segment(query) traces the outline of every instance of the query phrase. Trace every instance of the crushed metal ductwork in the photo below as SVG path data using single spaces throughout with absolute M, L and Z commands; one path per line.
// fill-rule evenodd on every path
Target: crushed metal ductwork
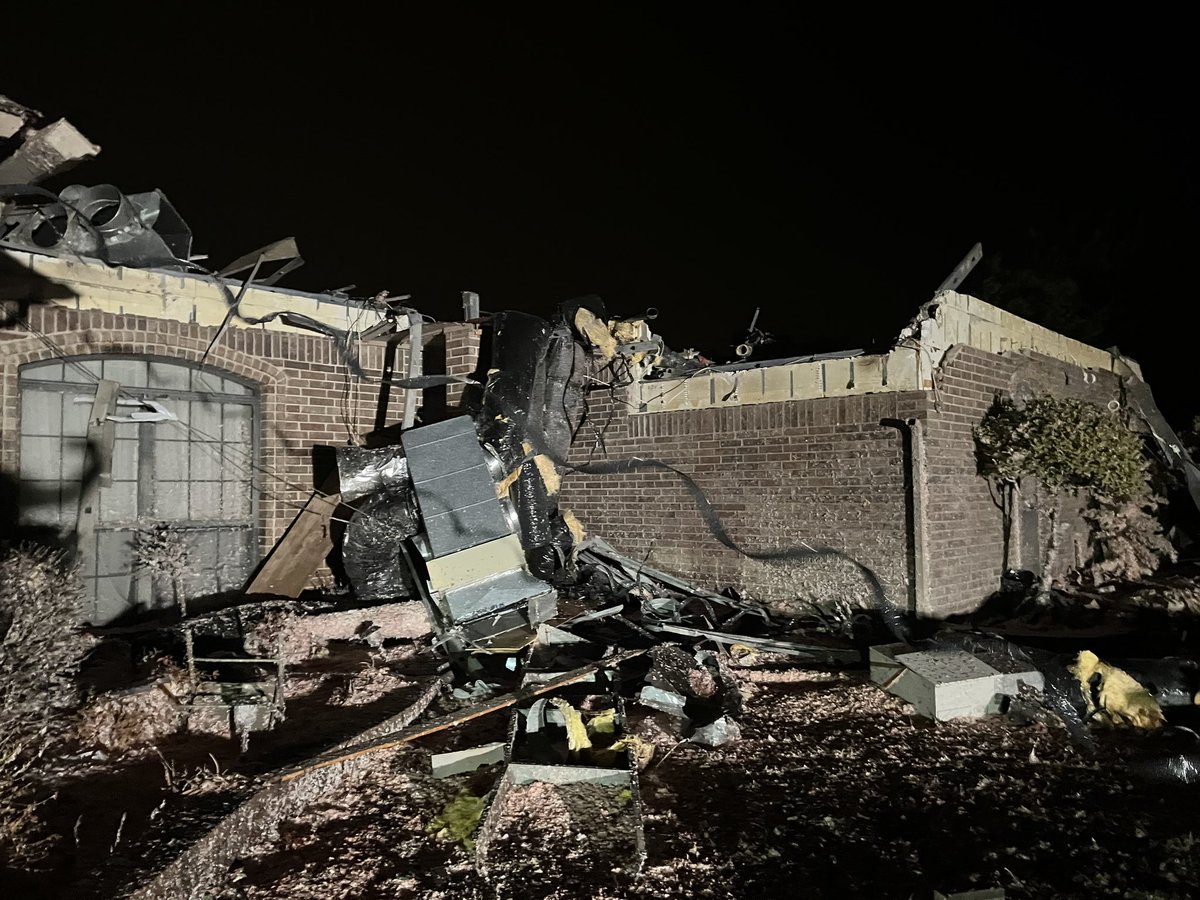
M 186 271 L 194 268 L 190 263 L 192 237 L 190 229 L 160 190 L 127 195 L 112 185 L 83 186 L 71 185 L 56 196 L 33 186 L 0 187 L 0 242 L 9 247 L 39 253 L 62 253 L 99 260 L 109 265 Z

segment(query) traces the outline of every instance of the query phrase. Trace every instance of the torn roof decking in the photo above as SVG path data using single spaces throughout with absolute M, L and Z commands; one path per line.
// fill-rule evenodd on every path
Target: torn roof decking
M 10 274 L 0 284 L 0 299 L 8 301 L 40 301 L 76 309 L 96 309 L 117 315 L 137 315 L 207 326 L 220 326 L 228 313 L 228 298 L 212 276 L 196 273 L 114 266 L 84 258 L 64 257 L 0 248 L 0 252 L 39 278 L 21 279 Z M 283 309 L 306 316 L 339 329 L 364 330 L 384 320 L 383 311 L 338 296 L 256 285 L 247 290 L 239 308 L 246 317 L 259 317 Z M 68 299 L 47 299 L 39 294 L 42 279 L 66 286 L 75 296 Z M 253 326 L 234 320 L 232 326 L 307 333 L 277 320 Z M 235 297 L 243 283 L 237 279 L 220 279 Z
M 675 410 L 700 409 L 889 392 L 932 391 L 934 374 L 950 347 L 960 344 L 995 353 L 1029 351 L 1094 371 L 1117 371 L 1118 364 L 1111 353 L 1072 339 L 971 296 L 948 290 L 926 305 L 889 353 L 865 354 L 860 351 L 702 369 L 685 377 L 642 380 L 631 387 L 634 414 Z

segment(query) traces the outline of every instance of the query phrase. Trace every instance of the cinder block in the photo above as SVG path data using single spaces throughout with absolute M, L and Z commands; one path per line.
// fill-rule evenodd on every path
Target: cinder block
M 789 400 L 792 396 L 792 388 L 793 366 L 776 366 L 762 369 L 762 399 L 769 402 Z
M 826 396 L 843 396 L 852 390 L 854 382 L 851 359 L 832 359 L 824 362 L 825 370 L 825 379 L 824 390 Z
M 824 396 L 823 372 L 824 364 L 820 362 L 800 363 L 792 367 L 792 394 L 794 399 L 801 400 L 815 399 Z
M 852 359 L 854 375 L 854 388 L 856 392 L 876 392 L 882 389 L 884 385 L 883 378 L 885 356 L 863 356 Z
M 915 391 L 921 389 L 920 382 L 919 359 L 917 350 L 906 347 L 891 351 L 888 357 L 887 374 L 887 386 L 893 391 Z

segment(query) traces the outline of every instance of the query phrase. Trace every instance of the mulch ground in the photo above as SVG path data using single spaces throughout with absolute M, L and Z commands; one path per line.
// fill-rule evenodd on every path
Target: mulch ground
M 1004 718 L 932 724 L 855 673 L 826 674 L 774 665 L 736 669 L 745 697 L 741 741 L 715 750 L 681 743 L 631 705 L 632 730 L 656 738 L 657 758 L 640 778 L 647 858 L 637 875 L 625 842 L 605 837 L 609 860 L 589 840 L 626 821 L 601 802 L 594 807 L 547 789 L 508 820 L 505 839 L 489 848 L 487 878 L 479 874 L 473 852 L 430 825 L 463 792 L 485 797 L 501 775 L 498 767 L 439 781 L 429 776 L 428 749 L 414 746 L 398 753 L 367 787 L 332 797 L 283 827 L 280 841 L 252 849 L 223 877 L 220 900 L 272 898 L 502 898 L 817 897 L 928 898 L 932 893 L 1001 887 L 1009 897 L 1194 897 L 1200 884 L 1200 827 L 1195 816 L 1200 786 L 1150 784 L 1133 776 L 1128 767 L 1142 752 L 1140 737 L 1101 733 L 1092 748 L 1074 746 L 1064 728 L 1053 723 L 1021 725 Z M 437 750 L 495 739 L 497 723 L 440 736 Z

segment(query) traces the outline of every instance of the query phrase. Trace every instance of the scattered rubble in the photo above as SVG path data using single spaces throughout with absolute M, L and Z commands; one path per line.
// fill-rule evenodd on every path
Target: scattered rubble
M 570 459 L 572 439 L 587 419 L 588 365 L 660 380 L 711 368 L 696 351 L 673 352 L 648 326 L 658 311 L 618 318 L 595 296 L 564 302 L 549 320 L 513 310 L 490 314 L 479 378 L 429 374 L 423 369 L 420 312 L 380 296 L 375 338 L 409 337 L 407 377 L 381 377 L 381 427 L 335 450 L 336 467 L 240 594 L 202 612 L 181 589 L 189 557 L 169 524 L 152 525 L 137 537 L 138 567 L 166 585 L 177 607 L 146 620 L 95 630 L 106 652 L 83 659 L 95 640 L 77 629 L 79 592 L 64 556 L 21 548 L 0 559 L 0 848 L 21 896 L 47 895 L 39 863 L 73 896 L 188 897 L 660 897 L 829 896 L 1186 896 L 1198 880 L 1193 791 L 1200 782 L 1200 665 L 1195 657 L 1196 578 L 1145 582 L 1176 551 L 1157 526 L 1158 499 L 1144 492 L 1144 438 L 1104 411 L 1076 401 L 1001 402 L 978 436 L 1011 506 L 1021 477 L 1036 474 L 1049 489 L 1103 488 L 1089 519 L 1097 528 L 1117 517 L 1130 528 L 1075 575 L 1086 606 L 1057 575 L 1054 514 L 1042 573 L 1014 574 L 992 620 L 925 622 L 892 601 L 871 569 L 835 548 L 807 544 L 751 553 L 733 539 L 701 486 L 669 461 Z M 0 97 L 0 138 L 13 152 L 0 168 L 21 183 L 0 189 L 0 239 L 12 246 L 84 255 L 112 264 L 192 271 L 191 232 L 160 191 L 129 195 L 108 184 L 49 193 L 33 184 L 98 151 L 72 129 Z M 624 555 L 559 504 L 563 478 L 575 472 L 617 475 L 650 468 L 677 480 L 691 496 L 715 543 L 766 565 L 832 563 L 854 575 L 868 603 L 798 597 L 762 604 L 731 589 L 721 594 Z M 1175 443 L 1139 379 L 1128 380 L 1133 402 L 1167 467 L 1195 491 L 1199 470 Z M 1071 431 L 1075 452 L 1094 470 L 1085 479 L 1055 441 L 1020 424 L 1035 413 L 1058 424 L 1087 420 L 1124 449 L 1118 466 L 1086 435 Z M 286 310 L 249 317 L 223 281 L 231 318 L 257 324 L 277 318 L 333 336 L 352 375 L 362 376 L 346 334 Z M 294 242 L 285 239 L 233 263 L 214 278 L 283 264 L 263 285 L 300 262 Z M 97 393 L 89 439 L 165 410 L 116 417 L 118 384 L 108 381 L 106 407 Z M 456 384 L 469 388 L 462 407 L 416 414 L 419 391 Z M 408 391 L 400 426 L 386 426 L 386 390 Z M 342 579 L 337 592 L 303 593 L 324 564 Z M 770 342 L 753 315 L 739 358 Z M 1145 628 L 1148 607 L 1168 616 L 1167 628 Z M 1116 597 L 1115 575 L 1144 579 Z

